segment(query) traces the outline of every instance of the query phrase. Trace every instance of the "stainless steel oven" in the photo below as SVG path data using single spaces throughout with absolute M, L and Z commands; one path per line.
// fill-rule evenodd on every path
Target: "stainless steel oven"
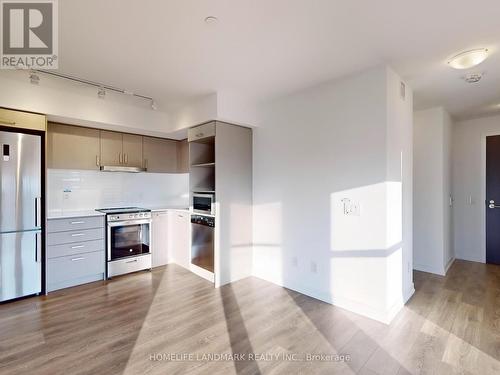
M 215 215 L 215 195 L 211 193 L 193 193 L 193 212 L 202 214 Z
M 108 261 L 113 261 L 129 257 L 133 257 L 148 254 L 150 254 L 150 240 L 149 236 L 150 232 L 151 219 L 142 219 L 138 220 L 132 220 L 109 222 L 107 227 L 108 235 L 107 237 Z
M 107 225 L 107 274 L 108 278 L 119 275 L 146 269 L 151 269 L 152 265 L 150 245 L 151 231 L 151 211 L 137 208 L 119 208 L 117 209 L 104 209 L 99 211 L 107 213 L 106 219 Z

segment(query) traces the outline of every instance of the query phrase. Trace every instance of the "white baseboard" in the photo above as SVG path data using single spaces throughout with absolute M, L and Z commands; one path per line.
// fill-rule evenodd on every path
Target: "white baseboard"
M 404 305 L 403 297 L 390 308 L 386 310 L 380 309 L 355 301 L 342 297 L 335 297 L 331 295 L 331 293 L 319 291 L 302 285 L 286 285 L 278 280 L 273 280 L 263 276 L 254 274 L 253 276 L 272 283 L 279 286 L 289 289 L 333 305 L 345 309 L 349 311 L 381 322 L 388 325 Z M 413 294 L 414 290 L 408 296 L 408 299 Z
M 414 283 L 412 282 L 409 288 L 404 292 L 403 298 L 404 300 L 402 301 L 406 304 L 411 297 L 412 297 L 415 292 Z
M 445 272 L 444 268 L 441 268 L 432 266 L 413 263 L 413 269 L 419 271 L 423 272 L 436 274 L 441 276 L 445 276 Z
M 200 267 L 193 264 L 190 264 L 190 268 L 189 270 L 193 273 L 202 278 L 213 283 L 214 283 L 215 280 L 214 273 L 204 269 Z
M 473 257 L 466 256 L 459 254 L 455 254 L 455 260 L 461 260 L 480 263 L 486 264 L 486 260 Z
M 445 276 L 451 266 L 455 260 L 455 257 L 452 257 L 448 262 L 443 268 L 432 266 L 415 263 L 413 265 L 414 270 L 430 273 L 436 274 L 441 276 Z
M 446 274 L 454 262 L 455 261 L 455 257 L 452 257 L 448 262 L 446 266 L 445 267 L 445 276 Z

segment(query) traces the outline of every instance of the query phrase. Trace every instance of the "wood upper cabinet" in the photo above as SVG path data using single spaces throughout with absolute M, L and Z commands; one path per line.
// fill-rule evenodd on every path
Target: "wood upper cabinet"
M 144 164 L 148 172 L 163 173 L 177 173 L 177 151 L 178 141 L 166 139 L 150 137 L 143 137 L 144 147 Z
M 178 173 L 189 173 L 189 144 L 187 140 L 188 139 L 181 141 L 178 143 L 177 151 L 177 169 Z
M 114 166 L 118 166 L 122 164 L 122 160 L 123 156 L 122 147 L 123 142 L 122 133 L 100 130 L 100 164 L 103 165 Z
M 126 166 L 143 167 L 143 137 L 138 135 L 127 134 L 123 134 L 123 146 L 122 150 L 123 154 L 122 164 Z
M 47 164 L 49 168 L 98 170 L 102 166 L 114 166 L 147 168 L 147 172 L 160 173 L 187 173 L 189 169 L 188 160 L 188 143 L 184 141 L 180 142 L 175 140 L 144 136 L 55 123 L 49 123 L 47 138 Z
M 33 130 L 46 131 L 47 125 L 47 121 L 45 115 L 38 114 L 0 108 L 0 126 L 5 126 Z
M 100 137 L 101 165 L 118 166 L 127 166 L 142 167 L 143 161 L 142 136 L 101 130 Z
M 99 169 L 98 156 L 99 158 L 99 130 L 94 129 L 55 123 L 49 123 L 47 137 L 47 164 L 48 168 L 68 169 L 81 169 L 92 170 Z

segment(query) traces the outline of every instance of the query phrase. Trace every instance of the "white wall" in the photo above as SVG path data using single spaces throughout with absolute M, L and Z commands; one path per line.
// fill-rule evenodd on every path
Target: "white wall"
M 451 208 L 449 202 L 451 191 L 451 131 L 452 123 L 449 114 L 441 107 L 414 112 L 414 120 L 414 228 L 413 239 L 414 243 L 413 256 L 415 269 L 422 271 L 444 275 L 450 262 L 454 258 L 453 254 L 451 237 Z
M 98 99 L 96 88 L 51 77 L 40 74 L 40 85 L 30 84 L 27 71 L 0 71 L 0 106 L 15 109 L 42 113 L 48 115 L 51 119 L 80 125 L 154 135 L 165 136 L 174 129 L 169 115 L 159 110 L 152 110 L 148 101 L 124 95 L 107 92 L 105 99 Z
M 411 247 L 411 161 L 412 107 L 411 90 L 407 87 L 407 101 L 403 102 L 399 95 L 400 80 L 390 69 L 379 67 L 345 79 L 324 84 L 268 103 L 261 108 L 260 126 L 254 130 L 254 274 L 259 277 L 382 321 L 389 321 L 412 292 L 411 262 Z M 342 198 L 348 198 L 360 206 L 360 216 L 344 216 Z
M 486 262 L 485 243 L 485 207 L 484 200 L 485 174 L 485 137 L 489 135 L 500 135 L 500 116 L 494 116 L 458 122 L 454 124 L 453 139 L 453 165 L 452 174 L 454 202 L 453 219 L 454 245 L 456 258 L 480 262 Z
M 74 170 L 48 169 L 47 178 L 47 201 L 49 214 L 53 212 L 86 210 L 107 207 L 139 206 L 143 207 L 154 206 L 177 207 L 189 207 L 188 184 L 188 174 L 135 173 L 90 171 L 86 170 Z

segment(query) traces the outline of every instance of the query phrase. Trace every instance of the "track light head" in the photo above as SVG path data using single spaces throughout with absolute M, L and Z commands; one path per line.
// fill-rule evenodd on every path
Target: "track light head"
M 38 86 L 40 79 L 38 75 L 35 71 L 30 71 L 29 77 L 30 79 L 30 83 Z
M 98 86 L 98 92 L 97 94 L 99 99 L 104 99 L 106 95 L 106 91 L 105 91 L 104 87 L 100 86 L 99 88 Z

